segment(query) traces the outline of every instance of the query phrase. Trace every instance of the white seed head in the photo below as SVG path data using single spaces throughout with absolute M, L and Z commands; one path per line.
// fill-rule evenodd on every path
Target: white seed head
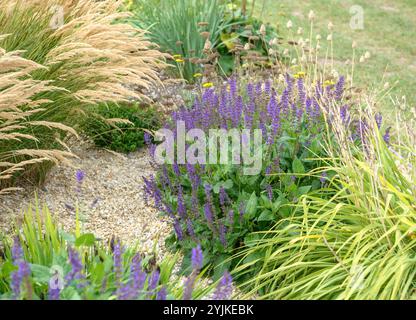
M 263 24 L 262 24 L 259 31 L 261 35 L 262 33 L 263 37 L 266 33 L 266 26 Z
M 385 88 L 383 89 L 388 89 L 390 85 L 389 82 L 386 82 L 383 87 Z
M 288 55 L 289 54 L 289 50 L 286 48 L 285 50 L 284 48 L 283 55 Z
M 354 40 L 352 43 L 352 48 L 356 48 L 357 46 L 357 42 Z
M 369 59 L 371 56 L 370 52 L 368 51 L 366 51 L 364 55 L 365 59 Z
M 320 38 L 322 38 L 320 34 L 319 33 L 316 37 L 317 42 L 318 41 L 322 39 Z
M 315 15 L 315 14 L 313 10 L 310 10 L 308 15 L 308 19 L 312 21 L 313 19 L 314 21 Z
M 363 63 L 365 61 L 365 57 L 363 56 L 361 56 L 359 60 L 360 63 Z
M 297 59 L 295 58 L 290 62 L 294 65 L 296 65 L 297 61 Z
M 330 33 L 327 37 L 327 41 L 332 41 L 333 39 L 332 33 L 331 35 Z
M 250 45 L 251 44 L 247 43 L 244 45 L 244 49 L 245 51 L 249 51 L 250 49 Z
M 299 27 L 297 31 L 297 34 L 300 35 L 303 33 L 303 28 L 301 27 Z
M 331 73 L 334 78 L 339 78 L 339 75 L 338 70 L 337 72 L 334 68 Z
M 275 53 L 275 49 L 274 51 L 271 47 L 268 51 L 269 55 L 274 55 Z
M 301 58 L 301 62 L 306 62 L 307 60 L 307 59 L 306 55 L 302 55 Z
M 289 20 L 286 25 L 287 28 L 290 29 L 292 28 L 293 24 L 291 20 Z
M 205 42 L 204 46 L 204 50 L 206 51 L 210 50 L 212 45 L 209 39 L 208 38 Z
M 272 43 L 273 45 L 277 46 L 278 44 L 278 39 L 277 38 L 273 38 Z
M 330 21 L 329 20 L 328 26 L 328 30 L 331 31 L 332 31 L 334 26 L 332 22 Z

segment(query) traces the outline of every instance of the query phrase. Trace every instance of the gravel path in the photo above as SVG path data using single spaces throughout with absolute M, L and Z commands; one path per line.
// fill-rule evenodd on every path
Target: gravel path
M 55 214 L 58 222 L 66 230 L 73 230 L 75 222 L 75 214 L 72 208 L 79 201 L 81 207 L 85 213 L 84 232 L 93 232 L 99 239 L 107 240 L 114 236 L 119 237 L 123 242 L 132 243 L 139 241 L 143 253 L 152 251 L 156 241 L 159 254 L 163 255 L 165 251 L 164 241 L 171 229 L 168 219 L 160 216 L 154 208 L 144 203 L 142 190 L 143 182 L 142 177 L 152 174 L 153 170 L 149 163 L 148 151 L 144 149 L 128 155 L 118 154 L 104 150 L 97 149 L 85 142 L 79 143 L 71 150 L 81 159 L 74 161 L 74 168 L 61 166 L 53 168 L 46 179 L 46 184 L 40 189 L 24 190 L 12 195 L 7 195 L 0 199 L 0 228 L 4 231 L 10 231 L 12 221 L 21 221 L 23 209 L 35 201 L 36 194 L 40 204 L 46 203 L 51 212 Z M 77 183 L 75 177 L 76 169 L 82 169 L 86 174 L 80 193 L 77 192 Z

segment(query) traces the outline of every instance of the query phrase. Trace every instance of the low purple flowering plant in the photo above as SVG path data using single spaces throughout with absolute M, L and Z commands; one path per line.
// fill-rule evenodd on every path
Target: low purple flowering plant
M 295 79 L 288 73 L 285 78 L 285 85 L 275 87 L 271 81 L 245 84 L 233 76 L 223 87 L 205 89 L 190 108 L 183 107 L 173 113 L 171 120 L 164 126 L 176 133 L 178 120 L 184 121 L 186 130 L 200 129 L 208 134 L 210 129 L 260 129 L 262 133 L 262 169 L 257 175 L 245 175 L 241 164 L 180 163 L 176 161 L 172 164 L 154 164 L 158 169 L 157 175 L 146 179 L 145 193 L 148 198 L 152 198 L 159 209 L 171 217 L 174 224 L 174 232 L 166 243 L 173 249 L 182 249 L 187 252 L 184 266 L 190 265 L 190 250 L 199 244 L 206 254 L 205 261 L 217 266 L 221 261 L 221 267 L 217 268 L 217 280 L 225 269 L 232 269 L 234 262 L 229 258 L 233 252 L 253 237 L 252 232 L 267 230 L 279 220 L 297 212 L 293 205 L 302 195 L 323 187 L 321 174 L 311 175 L 307 173 L 324 165 L 319 159 L 325 157 L 325 150 L 321 143 L 327 138 L 327 124 L 331 125 L 333 114 L 326 119 L 322 112 L 334 104 L 338 106 L 338 115 L 342 122 L 351 129 L 353 143 L 362 143 L 366 137 L 367 125 L 352 118 L 351 108 L 344 100 L 345 79 L 341 77 L 335 85 L 325 87 L 319 83 L 313 88 L 308 88 L 302 78 Z M 332 172 L 326 172 L 326 184 L 331 182 Z M 377 125 L 381 126 L 381 117 L 377 116 Z M 188 140 L 184 148 L 191 146 Z M 156 147 L 151 145 L 152 151 Z

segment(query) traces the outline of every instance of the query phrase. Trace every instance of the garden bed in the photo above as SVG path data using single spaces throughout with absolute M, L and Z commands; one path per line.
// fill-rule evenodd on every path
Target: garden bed
M 143 192 L 143 177 L 155 173 L 150 164 L 148 150 L 144 148 L 136 152 L 125 155 L 96 148 L 86 141 L 77 141 L 72 151 L 80 158 L 74 161 L 74 167 L 62 166 L 54 167 L 48 174 L 45 185 L 40 188 L 27 187 L 19 192 L 0 199 L 0 226 L 1 230 L 11 231 L 12 223 L 21 221 L 24 209 L 37 201 L 42 205 L 47 205 L 52 213 L 56 216 L 58 224 L 62 224 L 63 228 L 68 231 L 73 230 L 75 223 L 75 205 L 78 200 L 81 208 L 87 212 L 85 219 L 85 231 L 94 233 L 100 239 L 107 241 L 114 236 L 126 243 L 140 243 L 144 252 L 151 252 L 156 242 L 159 254 L 164 255 L 164 240 L 169 233 L 171 228 L 166 217 L 161 217 L 151 205 L 144 203 Z M 86 173 L 79 193 L 77 189 L 76 172 L 77 168 Z

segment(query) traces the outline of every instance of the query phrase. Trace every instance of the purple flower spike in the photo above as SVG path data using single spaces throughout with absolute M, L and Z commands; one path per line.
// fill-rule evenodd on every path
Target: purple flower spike
M 157 287 L 159 283 L 160 277 L 160 272 L 157 270 L 155 270 L 151 275 L 149 280 L 148 289 L 149 292 L 153 292 Z
M 226 238 L 227 230 L 226 226 L 222 223 L 220 223 L 219 230 L 219 236 L 221 244 L 225 247 L 227 246 L 227 240 Z
M 328 174 L 327 176 L 327 172 L 323 171 L 325 172 L 322 172 L 320 179 L 321 184 L 324 184 L 326 182 Z
M 18 269 L 11 274 L 11 281 L 12 297 L 16 300 L 20 298 L 21 294 L 21 288 L 23 283 L 26 282 L 28 287 L 27 288 L 29 291 L 29 282 L 28 280 L 31 273 L 29 265 L 23 259 L 23 251 L 20 245 L 19 239 L 16 235 L 12 249 L 12 256 L 15 267 L 16 265 Z
M 266 187 L 267 192 L 269 200 L 272 201 L 273 199 L 273 190 L 270 184 L 267 184 Z
M 380 129 L 382 124 L 382 117 L 381 113 L 377 113 L 375 116 L 375 119 L 378 129 Z
M 344 76 L 341 76 L 335 87 L 335 96 L 336 100 L 341 100 L 342 96 L 344 92 L 344 88 L 345 80 Z
M 145 133 L 144 131 L 144 140 L 146 145 L 149 146 L 150 146 L 150 145 L 152 142 L 152 138 L 150 134 L 149 132 L 148 134 L 147 130 Z
M 162 287 L 158 292 L 156 298 L 156 300 L 166 300 L 167 298 L 167 289 L 164 287 Z
M 82 184 L 83 181 L 86 175 L 84 171 L 80 170 L 77 170 L 76 173 L 76 179 L 78 184 Z
M 121 290 L 121 283 L 123 270 L 122 261 L 122 257 L 123 249 L 119 241 L 116 242 L 114 246 L 114 256 L 113 254 L 114 270 L 116 287 Z
M 212 227 L 213 225 L 213 215 L 211 205 L 208 203 L 207 202 L 204 206 L 204 211 L 205 217 L 209 226 Z
M 215 291 L 213 296 L 213 300 L 227 300 L 231 297 L 233 290 L 232 282 L 232 278 L 230 274 L 226 271 L 220 281 Z
M 183 240 L 183 233 L 182 228 L 179 221 L 177 220 L 179 219 L 175 219 L 173 224 L 175 233 L 176 233 L 177 238 L 179 241 Z
M 386 144 L 390 144 L 390 133 L 391 127 L 387 128 L 384 135 L 383 136 L 383 140 L 384 140 Z
M 179 216 L 183 219 L 185 219 L 187 214 L 186 211 L 185 201 L 183 195 L 183 189 L 181 185 L 179 185 L 178 188 L 177 202 L 178 206 L 178 212 Z
M 48 294 L 48 299 L 51 300 L 55 300 L 55 301 L 60 299 L 60 290 L 57 286 L 57 288 L 51 288 L 50 286 Z
M 203 264 L 203 255 L 200 244 L 197 247 L 192 249 L 192 253 L 191 257 L 192 263 L 192 267 L 193 269 L 198 271 L 202 268 Z

